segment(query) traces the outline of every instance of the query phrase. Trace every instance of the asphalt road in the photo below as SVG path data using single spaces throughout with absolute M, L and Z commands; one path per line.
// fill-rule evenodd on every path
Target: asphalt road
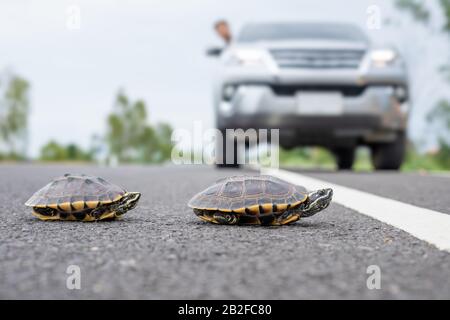
M 422 299 L 450 298 L 450 255 L 400 230 L 335 204 L 313 217 L 285 227 L 241 227 L 212 225 L 199 221 L 186 205 L 191 196 L 220 177 L 241 173 L 233 170 L 219 171 L 206 167 L 125 167 L 115 168 L 48 166 L 21 166 L 3 165 L 0 169 L 0 298 L 51 299 L 122 299 L 309 299 L 401 299 L 405 298 Z M 29 196 L 53 177 L 68 172 L 78 172 L 99 175 L 132 191 L 139 191 L 143 193 L 139 206 L 127 214 L 122 221 L 90 223 L 66 222 L 41 222 L 32 216 L 30 210 L 23 205 Z M 324 172 L 302 172 L 308 175 L 406 202 L 449 213 L 450 203 L 448 195 L 450 179 L 408 174 L 360 174 Z M 368 265 L 379 265 L 381 272 L 381 290 L 368 290 L 366 283 L 368 276 L 366 272 Z M 81 271 L 81 290 L 69 290 L 66 286 L 68 265 L 78 265 Z

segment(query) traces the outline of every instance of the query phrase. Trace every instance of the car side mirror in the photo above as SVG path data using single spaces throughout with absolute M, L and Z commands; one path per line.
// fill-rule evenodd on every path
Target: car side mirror
M 213 47 L 208 49 L 207 48 L 206 55 L 212 57 L 216 57 L 220 56 L 224 49 L 225 48 L 217 47 Z

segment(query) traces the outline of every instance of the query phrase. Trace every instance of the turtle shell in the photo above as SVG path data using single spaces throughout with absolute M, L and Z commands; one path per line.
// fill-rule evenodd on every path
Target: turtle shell
M 74 212 L 89 208 L 95 208 L 101 205 L 115 202 L 121 199 L 126 192 L 126 190 L 99 177 L 83 175 L 84 174 L 66 174 L 55 179 L 39 190 L 25 203 L 26 206 L 42 208 L 50 208 L 68 212 Z
M 217 181 L 211 186 L 196 195 L 189 201 L 188 206 L 195 209 L 203 210 L 229 212 L 253 214 L 273 213 L 282 212 L 290 208 L 294 208 L 306 200 L 308 196 L 307 190 L 301 186 L 294 185 L 274 177 L 261 175 L 262 176 L 236 176 L 223 179 Z

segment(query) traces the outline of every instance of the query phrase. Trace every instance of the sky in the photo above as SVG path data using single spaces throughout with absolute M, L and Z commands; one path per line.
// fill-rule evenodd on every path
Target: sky
M 423 119 L 435 100 L 446 93 L 447 88 L 434 71 L 449 55 L 448 41 L 417 26 L 393 9 L 392 1 L 348 0 L 344 1 L 270 0 L 238 0 L 218 1 L 208 0 L 108 1 L 98 0 L 74 1 L 56 0 L 52 1 L 4 0 L 0 4 L 0 70 L 13 72 L 27 79 L 31 85 L 30 98 L 31 102 L 29 155 L 37 156 L 41 147 L 51 139 L 64 143 L 76 142 L 85 148 L 89 146 L 93 135 L 105 133 L 107 115 L 111 110 L 118 90 L 123 90 L 132 100 L 143 99 L 147 104 L 150 122 L 168 122 L 175 128 L 192 129 L 194 121 L 202 121 L 205 128 L 213 127 L 212 88 L 213 72 L 217 62 L 204 54 L 206 48 L 220 44 L 212 29 L 213 22 L 220 18 L 228 19 L 235 33 L 245 22 L 270 21 L 346 21 L 361 25 L 375 42 L 397 44 L 411 62 L 415 103 L 421 106 L 414 110 L 410 125 L 410 135 L 417 140 L 432 134 Z M 367 8 L 371 5 L 379 6 L 383 20 L 390 20 L 391 24 L 378 30 L 367 30 Z M 80 10 L 80 29 L 73 28 L 73 8 Z M 438 15 L 435 24 L 440 23 Z

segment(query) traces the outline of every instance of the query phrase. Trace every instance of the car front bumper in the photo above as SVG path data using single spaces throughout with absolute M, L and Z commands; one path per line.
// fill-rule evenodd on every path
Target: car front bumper
M 368 144 L 374 142 L 389 142 L 395 139 L 397 133 L 406 129 L 408 106 L 407 100 L 399 98 L 398 87 L 390 85 L 372 85 L 368 86 L 340 85 L 331 86 L 252 84 L 233 85 L 229 92 L 224 91 L 218 104 L 217 117 L 217 126 L 221 129 L 231 128 L 250 129 L 279 129 L 280 143 L 286 146 L 304 144 L 332 145 L 349 144 Z M 339 114 L 322 114 L 321 112 L 304 114 L 299 110 L 298 92 L 312 92 L 319 97 L 321 93 L 338 93 L 342 96 Z

